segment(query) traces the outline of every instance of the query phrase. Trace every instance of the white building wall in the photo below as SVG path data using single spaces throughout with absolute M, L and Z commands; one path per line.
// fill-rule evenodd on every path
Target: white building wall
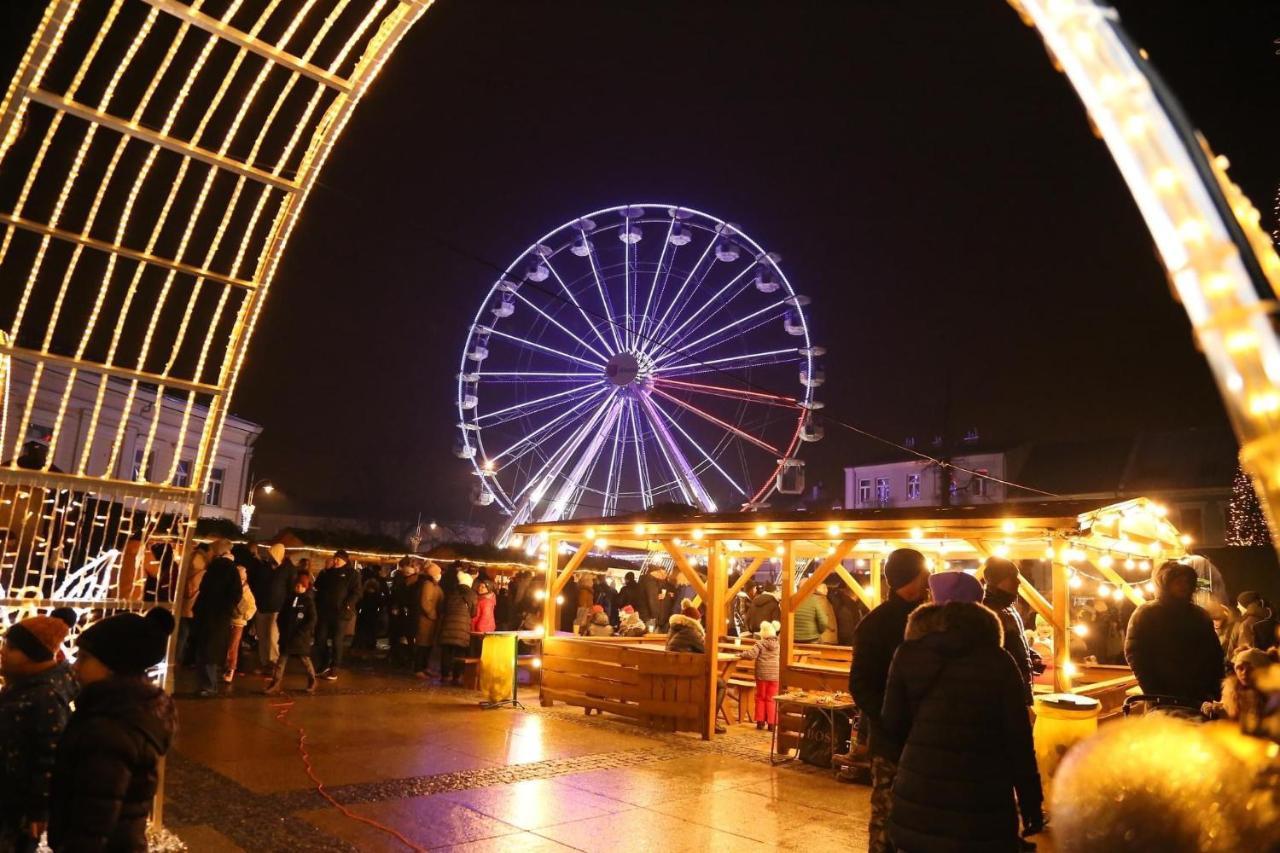
M 942 472 L 938 464 L 919 459 L 845 468 L 845 509 L 867 509 L 887 507 L 931 506 L 941 505 Z M 950 502 L 955 505 L 998 503 L 1006 498 L 1003 484 L 971 475 L 958 468 L 984 472 L 993 477 L 1005 480 L 1006 460 L 1004 453 L 980 453 L 952 457 L 952 479 L 957 488 Z M 914 487 L 918 477 L 918 493 Z

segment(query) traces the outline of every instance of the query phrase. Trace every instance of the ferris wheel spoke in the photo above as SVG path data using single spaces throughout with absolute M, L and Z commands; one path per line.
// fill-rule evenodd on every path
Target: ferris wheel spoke
M 525 449 L 511 456 L 508 462 L 498 469 L 498 471 L 530 452 L 537 449 L 540 443 L 536 438 L 546 432 L 547 440 L 553 435 L 560 433 L 567 427 L 571 425 L 568 420 L 577 412 L 589 405 L 602 394 L 606 393 L 607 389 L 601 388 L 600 390 L 566 410 L 548 422 L 523 435 L 519 439 L 497 454 L 488 457 L 489 461 L 496 463 L 524 445 Z M 562 425 L 551 431 L 551 428 L 557 424 Z
M 644 333 L 646 322 L 650 316 L 650 311 L 657 286 L 659 276 L 662 272 L 668 249 L 676 220 L 673 216 L 669 222 L 668 230 L 662 244 L 662 249 L 646 299 L 644 311 L 640 314 L 640 318 L 637 327 L 637 345 L 643 348 L 646 341 Z M 674 260 L 675 249 L 673 249 L 671 254 Z M 668 265 L 667 270 L 669 275 L 670 266 Z
M 610 453 L 610 459 L 605 486 L 603 515 L 616 514 L 621 480 L 621 467 L 624 456 L 624 429 L 625 415 L 629 411 L 629 407 L 624 406 L 623 411 L 615 421 Z
M 635 405 L 634 400 L 627 409 L 634 446 L 636 463 L 643 507 L 647 510 L 653 503 L 650 487 L 650 480 L 647 460 L 638 426 L 638 417 L 635 411 Z
M 680 349 L 670 349 L 654 357 L 654 362 L 656 366 L 676 355 L 686 354 L 707 341 L 718 340 L 720 336 L 737 328 L 751 320 L 786 305 L 785 300 L 779 300 L 771 304 L 735 320 L 685 345 Z
M 690 270 L 663 312 L 660 318 L 651 327 L 656 331 L 660 330 L 666 322 L 673 308 L 680 304 L 680 299 L 692 278 L 714 247 L 715 242 L 713 238 L 708 243 L 703 252 Z M 655 354 L 652 347 L 646 347 L 645 351 L 651 355 Z
M 515 495 L 516 501 L 527 495 L 534 504 L 541 500 L 547 489 L 576 450 L 591 432 L 614 398 L 611 395 L 594 409 L 590 416 L 574 430 L 570 434 L 566 439 L 547 459 L 540 470 Z
M 675 376 L 687 376 L 711 373 L 721 373 L 732 367 L 751 367 L 800 361 L 801 357 L 798 348 L 788 348 L 713 359 L 697 359 L 686 365 L 677 365 L 662 368 L 654 372 L 664 378 Z
M 613 394 L 603 411 L 603 418 L 598 415 L 592 421 L 592 434 L 585 452 L 578 456 L 577 460 L 557 492 L 556 496 L 544 512 L 542 521 L 554 521 L 564 517 L 567 510 L 570 514 L 589 470 L 593 468 L 620 412 L 623 401 Z M 582 443 L 581 438 L 565 456 L 565 461 L 559 466 L 562 471 L 568 459 L 576 454 Z M 549 477 L 547 482 L 555 478 Z
M 477 381 L 482 382 L 510 383 L 536 381 L 554 382 L 572 379 L 580 379 L 595 378 L 600 375 L 595 372 L 560 372 L 538 371 L 495 371 L 477 374 Z
M 656 414 L 656 406 L 648 395 L 641 395 L 639 399 L 660 451 L 674 475 L 678 485 L 687 502 L 700 507 L 707 512 L 716 512 L 716 505 L 680 450 L 667 428 L 660 415 Z
M 707 324 L 711 319 L 724 310 L 741 294 L 750 288 L 750 281 L 740 287 L 726 299 L 720 299 L 728 290 L 738 284 L 746 274 L 754 268 L 754 264 L 743 269 L 684 320 L 680 325 L 661 340 L 659 346 L 665 350 L 678 348 L 680 341 L 696 332 Z M 696 325 L 688 329 L 691 323 L 710 306 L 716 306 Z M 679 334 L 687 328 L 683 336 Z
M 606 321 L 617 348 L 614 352 L 623 350 L 624 347 L 618 335 L 617 328 L 618 324 L 615 320 L 611 302 L 604 286 L 603 281 L 598 269 L 595 250 L 591 240 L 584 238 L 589 263 L 600 299 L 605 312 Z
M 745 497 L 747 494 L 746 490 L 735 481 L 693 437 L 662 407 L 655 403 L 654 407 L 670 425 L 684 437 L 716 471 L 720 473 L 724 478 L 737 492 Z
M 513 291 L 515 296 L 548 321 L 595 355 L 603 361 L 607 361 L 608 357 L 558 321 L 518 291 Z
M 616 352 L 600 332 L 595 322 L 586 312 L 551 262 L 551 258 L 547 257 L 542 260 L 544 264 L 556 279 L 570 301 L 575 307 L 606 350 L 611 355 Z
M 781 456 L 781 451 L 759 438 L 689 403 L 671 395 L 655 387 L 652 392 L 666 399 L 678 406 L 736 436 L 764 450 L 776 457 Z
M 533 408 L 545 402 L 561 399 L 565 397 L 583 393 L 600 384 L 596 383 L 581 385 L 539 398 L 533 400 L 523 401 L 521 403 L 479 415 L 475 419 L 476 423 L 511 412 L 518 412 Z
M 755 403 L 793 409 L 799 406 L 796 398 L 773 394 L 699 383 L 694 383 L 659 377 L 654 378 L 654 383 L 667 387 L 675 387 L 693 392 L 712 396 L 730 398 Z
M 593 368 L 603 372 L 604 364 L 593 362 L 548 346 L 534 342 L 518 336 L 503 332 L 497 329 L 492 329 L 491 334 L 510 340 L 522 346 L 547 353 L 578 364 Z

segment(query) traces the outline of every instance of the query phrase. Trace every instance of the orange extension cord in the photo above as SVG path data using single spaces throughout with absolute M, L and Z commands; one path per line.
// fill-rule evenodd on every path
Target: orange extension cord
M 347 818 L 366 824 L 394 837 L 416 853 L 425 853 L 426 848 L 419 846 L 395 829 L 350 811 L 327 792 L 324 784 L 315 773 L 306 745 L 307 734 L 303 726 L 291 723 L 287 718 L 295 703 L 292 699 L 286 699 L 280 702 L 270 703 L 269 707 L 277 709 L 275 718 L 277 722 L 296 730 L 298 736 L 297 747 L 306 772 L 320 796 Z

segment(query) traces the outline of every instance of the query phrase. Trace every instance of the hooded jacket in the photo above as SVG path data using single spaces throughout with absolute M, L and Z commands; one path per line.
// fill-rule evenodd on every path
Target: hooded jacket
M 759 633 L 761 623 L 781 620 L 780 596 L 775 592 L 769 592 L 761 590 L 752 600 L 747 615 L 747 627 L 750 633 Z
M 25 823 L 47 821 L 50 783 L 49 775 L 53 770 L 57 745 L 71 714 L 70 705 L 79 689 L 68 664 L 60 663 L 33 676 L 10 681 L 0 693 L 0 829 L 13 829 Z
M 615 632 L 609 621 L 608 614 L 604 612 L 595 612 L 592 616 L 581 632 L 583 636 L 594 637 L 608 637 L 613 636 Z
M 472 622 L 477 610 L 477 595 L 471 587 L 460 584 L 445 594 L 444 608 L 439 637 L 440 644 L 455 647 L 467 648 L 470 644 Z
M 1131 616 L 1125 641 L 1124 655 L 1144 693 L 1175 697 L 1190 707 L 1199 708 L 1203 702 L 1219 699 L 1225 659 L 1211 618 L 1207 612 L 1189 600 L 1182 600 L 1168 594 L 1167 589 L 1172 572 L 1162 566 L 1155 577 L 1159 595 L 1156 600 L 1143 603 Z
M 496 596 L 491 592 L 476 597 L 476 606 L 474 615 L 471 622 L 470 631 L 478 633 L 489 633 L 496 630 L 495 610 L 496 606 Z
M 1018 806 L 1028 821 L 1041 819 L 1043 801 L 1020 673 L 1004 648 L 1000 622 L 993 612 L 979 604 L 955 602 L 946 605 L 924 605 L 910 615 L 905 641 L 897 651 L 890 669 L 882 715 L 884 730 L 904 745 L 898 764 L 888 825 L 889 837 L 903 850 L 967 853 L 1016 853 L 1019 849 Z
M 50 846 L 56 851 L 147 851 L 145 828 L 157 787 L 159 761 L 169 748 L 177 726 L 176 705 L 161 689 L 140 678 L 113 678 L 86 686 L 76 699 L 76 708 L 59 743 L 52 780 L 48 834 Z
M 666 651 L 681 652 L 705 653 L 705 631 L 700 621 L 680 614 L 675 614 L 670 617 L 668 628 L 668 638 L 665 647 Z

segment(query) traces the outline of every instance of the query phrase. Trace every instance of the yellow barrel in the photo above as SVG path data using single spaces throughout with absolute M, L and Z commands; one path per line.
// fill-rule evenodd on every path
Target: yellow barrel
M 1036 757 L 1046 802 L 1049 798 L 1051 780 L 1066 753 L 1074 744 L 1091 736 L 1097 731 L 1097 721 L 1100 711 L 1100 701 L 1089 697 L 1066 693 L 1037 695 L 1033 700 L 1036 717 L 1033 731 Z

